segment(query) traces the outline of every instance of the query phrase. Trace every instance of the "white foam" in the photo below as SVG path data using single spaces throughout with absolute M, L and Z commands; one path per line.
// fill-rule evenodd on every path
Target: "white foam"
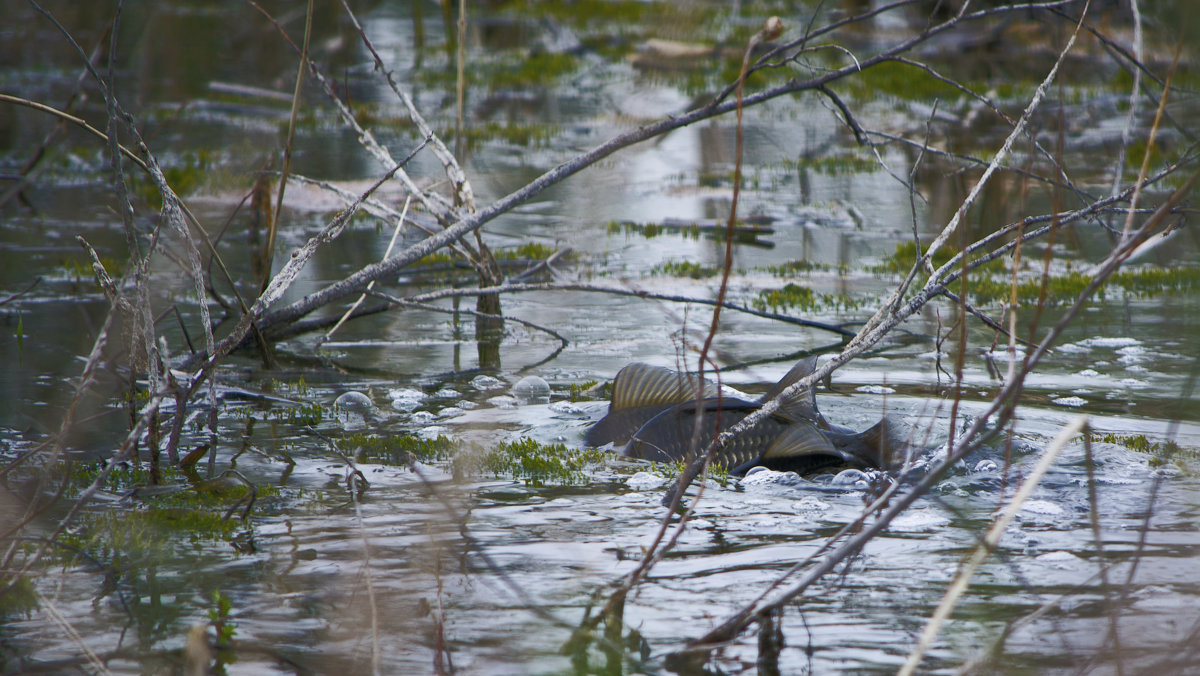
M 1080 407 L 1085 405 L 1089 402 L 1081 397 L 1073 396 L 1063 397 L 1053 400 L 1052 403 L 1062 406 L 1073 407 Z
M 626 479 L 626 485 L 633 490 L 640 491 L 652 490 L 660 487 L 666 483 L 667 479 L 659 475 L 646 472 L 639 472 Z
M 1045 516 L 1062 516 L 1065 512 L 1064 508 L 1057 504 L 1047 500 L 1033 499 L 1035 500 L 1028 500 L 1021 505 L 1020 512 Z
M 800 512 L 821 512 L 829 509 L 831 505 L 813 496 L 805 496 L 798 501 L 793 503 L 791 507 L 793 511 Z

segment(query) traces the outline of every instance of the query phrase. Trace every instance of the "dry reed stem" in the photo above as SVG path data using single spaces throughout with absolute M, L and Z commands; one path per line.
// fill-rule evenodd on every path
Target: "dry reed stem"
M 332 336 L 364 301 L 368 294 L 374 287 L 376 282 L 373 280 L 366 288 L 364 292 L 341 317 L 336 324 L 325 333 L 322 339 L 318 342 L 318 346 Z M 383 256 L 384 260 L 389 256 L 402 229 L 411 203 L 411 195 L 405 197 L 404 206 L 396 224 Z
M 1064 426 L 1049 444 L 1028 476 L 986 533 L 983 539 L 961 567 L 930 619 L 906 662 L 897 673 L 897 676 L 911 676 L 919 666 L 920 662 L 947 619 L 978 568 L 997 546 L 1007 527 L 1054 462 L 1061 451 L 1077 434 L 1086 433 L 1088 426 L 1088 416 L 1080 415 Z
M 305 28 L 292 99 L 287 132 L 283 153 L 281 173 L 273 217 L 269 219 L 267 237 L 263 250 L 264 268 L 264 276 L 260 284 L 260 290 L 265 290 L 269 279 L 272 266 L 279 221 L 282 216 L 282 209 L 287 180 L 290 173 L 295 134 L 305 69 L 308 64 L 308 58 L 314 12 L 314 0 L 308 0 L 305 17 Z

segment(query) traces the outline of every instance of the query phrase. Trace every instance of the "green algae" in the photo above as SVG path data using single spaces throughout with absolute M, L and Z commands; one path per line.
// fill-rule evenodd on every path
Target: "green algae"
M 1170 267 L 1144 265 L 1120 270 L 1110 277 L 1094 298 L 1094 302 L 1103 302 L 1107 297 L 1107 291 L 1116 289 L 1131 297 L 1148 298 L 1170 293 L 1188 293 L 1200 288 L 1200 265 L 1175 265 Z M 1017 277 L 1015 291 L 1019 304 L 1036 303 L 1041 300 L 1050 305 L 1059 305 L 1072 302 L 1092 283 L 1092 276 L 1072 268 L 1069 263 L 1065 271 L 1044 275 L 1037 271 L 1025 271 Z M 1014 289 L 1007 258 L 1000 257 L 968 272 L 967 284 L 969 299 L 975 305 L 989 305 L 1007 302 L 1012 296 Z M 915 243 L 903 242 L 897 246 L 896 252 L 868 270 L 877 274 L 905 274 L 917 261 Z M 932 257 L 935 268 L 948 263 L 955 253 L 948 250 L 940 250 Z
M 425 462 L 448 459 L 455 456 L 459 449 L 458 444 L 444 435 L 440 435 L 432 439 L 421 438 L 408 434 L 383 435 L 367 434 L 355 434 L 337 440 L 336 445 L 341 451 L 354 455 L 356 461 L 402 466 L 408 465 L 410 458 Z
M 1173 461 L 1178 462 L 1185 460 L 1200 460 L 1200 449 L 1186 449 L 1171 440 L 1153 441 L 1144 435 L 1126 435 L 1110 433 L 1102 435 L 1094 434 L 1090 438 L 1094 442 L 1117 444 L 1136 452 L 1150 456 L 1149 463 L 1151 467 L 1162 467 Z
M 783 313 L 790 311 L 798 311 L 802 312 L 818 310 L 825 311 L 842 311 L 857 310 L 867 302 L 841 293 L 819 295 L 810 288 L 793 283 L 788 283 L 783 288 L 762 290 L 750 302 L 750 307 L 763 312 Z
M 782 164 L 783 168 L 793 171 L 800 169 L 810 170 L 823 175 L 836 176 L 846 176 L 871 173 L 882 169 L 874 157 L 848 153 L 837 154 L 814 157 L 801 157 L 795 160 L 784 160 Z
M 0 618 L 4 618 L 17 615 L 27 615 L 38 607 L 38 594 L 31 578 L 26 575 L 20 575 L 14 581 L 10 575 L 4 573 L 0 578 L 0 586 L 8 587 L 7 591 L 0 595 Z
M 778 277 L 788 277 L 815 271 L 827 271 L 831 269 L 830 265 L 822 263 L 815 263 L 804 260 L 795 260 L 781 264 L 768 266 L 764 268 L 766 272 Z
M 783 288 L 766 290 L 759 292 L 758 296 L 751 301 L 751 306 L 761 311 L 782 312 L 789 310 L 795 310 L 806 311 L 816 309 L 819 305 L 815 292 L 810 288 L 793 283 L 788 283 Z
M 649 273 L 654 276 L 685 277 L 696 279 L 712 278 L 720 273 L 720 267 L 709 265 L 705 265 L 689 261 L 667 261 L 657 266 Z
M 334 411 L 332 407 L 328 408 L 318 403 L 308 403 L 295 406 L 274 407 L 265 414 L 268 421 L 283 423 L 296 426 L 315 427 L 328 417 L 332 417 Z
M 568 401 L 575 402 L 588 400 L 592 400 L 596 397 L 594 391 L 597 387 L 599 381 L 595 380 L 590 380 L 582 383 L 574 384 L 570 385 L 568 396 Z
M 500 478 L 520 479 L 525 485 L 533 487 L 582 485 L 591 482 L 586 469 L 603 463 L 606 457 L 604 452 L 593 449 L 571 449 L 560 443 L 545 445 L 527 438 L 512 442 L 503 442 L 480 456 L 471 457 L 459 456 L 455 458 L 455 475 L 470 474 L 485 474 Z

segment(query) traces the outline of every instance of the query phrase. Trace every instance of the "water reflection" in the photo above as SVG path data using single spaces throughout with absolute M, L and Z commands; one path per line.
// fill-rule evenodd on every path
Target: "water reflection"
M 432 661 L 471 673 L 567 672 L 576 667 L 661 671 L 664 657 L 751 599 L 863 511 L 862 487 L 815 476 L 798 483 L 710 485 L 677 549 L 593 631 L 591 647 L 561 653 L 576 629 L 612 596 L 607 583 L 634 569 L 659 525 L 662 476 L 614 457 L 591 469 L 583 486 L 544 488 L 478 474 L 456 482 L 446 463 L 348 462 L 323 437 L 447 433 L 482 449 L 519 436 L 577 447 L 603 403 L 561 407 L 573 386 L 605 380 L 631 359 L 676 365 L 680 327 L 704 325 L 708 310 L 608 295 L 547 292 L 444 303 L 454 314 L 408 309 L 357 320 L 317 351 L 309 335 L 283 341 L 281 368 L 262 371 L 252 357 L 234 357 L 223 377 L 213 441 L 201 406 L 183 434 L 190 450 L 214 442 L 213 474 L 232 467 L 279 493 L 262 497 L 235 539 L 178 536 L 178 523 L 146 530 L 145 541 L 167 543 L 139 558 L 50 569 L 38 588 L 116 672 L 172 669 L 188 626 L 208 621 L 215 591 L 231 600 L 240 668 L 263 671 L 362 671 L 377 641 L 390 671 L 428 671 Z M 760 626 L 759 634 L 715 653 L 709 667 L 747 673 L 766 653 L 782 672 L 895 671 L 967 551 L 1058 429 L 1082 409 L 1098 433 L 1174 439 L 1187 450 L 1200 446 L 1194 389 L 1197 332 L 1194 294 L 1115 295 L 1084 310 L 1045 369 L 1029 379 L 1016 435 L 979 451 L 835 576 Z M 1200 555 L 1194 526 L 1200 489 L 1192 469 L 1109 440 L 1073 445 L 1013 524 L 925 666 L 932 672 L 952 672 L 995 639 L 1006 641 L 991 669 L 1068 671 L 1087 658 L 1111 667 L 1104 639 L 1115 616 L 1130 671 L 1172 658 L 1186 671 L 1198 581 L 1187 577 Z M 831 322 L 862 320 L 895 280 L 867 270 L 917 231 L 929 235 L 949 222 L 981 172 L 906 144 L 878 148 L 890 171 L 830 161 L 872 157 L 820 100 L 803 94 L 751 111 L 746 118 L 746 183 L 741 212 L 771 219 L 773 247 L 736 246 L 734 293 L 741 303 L 789 282 L 863 301 L 859 309 L 817 308 L 802 314 Z M 45 172 L 0 213 L 0 298 L 43 278 L 27 295 L 0 306 L 0 450 L 8 459 L 57 432 L 107 307 L 74 238 L 82 234 L 117 274 L 127 248 L 97 144 L 75 136 Z M 282 140 L 288 109 L 272 99 L 227 99 L 209 86 L 223 81 L 288 93 L 297 69 L 293 54 L 268 25 L 243 6 L 191 2 L 185 7 L 128 7 L 118 45 L 118 92 L 145 123 L 151 143 L 173 170 L 208 168 L 197 213 L 216 233 Z M 609 221 L 726 218 L 735 148 L 730 120 L 691 126 L 633 148 L 538 196 L 538 201 L 487 225 L 490 247 L 533 241 L 578 252 L 564 276 L 709 297 L 716 282 L 651 274 L 666 260 L 721 264 L 722 242 L 668 231 L 653 238 L 607 228 Z M 697 94 L 659 73 L 632 70 L 624 59 L 636 38 L 613 33 L 606 42 L 587 35 L 578 74 L 532 92 L 473 83 L 468 90 L 468 125 L 546 123 L 553 129 L 542 143 L 493 138 L 463 150 L 480 202 L 502 195 L 615 133 L 687 108 Z M 890 343 L 839 371 L 821 403 L 830 420 L 862 429 L 885 410 L 899 414 L 934 456 L 950 434 L 949 405 L 942 397 L 956 349 L 956 307 L 931 304 Z M 427 6 L 385 2 L 364 15 L 367 33 L 440 130 L 454 126 L 450 25 Z M 416 144 L 395 100 L 333 2 L 325 4 L 315 22 L 314 51 L 346 99 L 399 158 Z M 13 5 L 12 26 L 32 26 L 28 36 L 2 41 L 5 85 L 48 104 L 67 100 L 79 66 L 74 53 L 25 5 Z M 111 452 L 128 430 L 130 384 L 125 327 L 116 327 L 98 384 L 78 405 L 65 446 L 86 459 Z M 730 312 L 716 341 L 730 361 L 758 363 L 725 377 L 760 390 L 788 367 L 772 360 L 837 338 Z M 294 170 L 344 181 L 376 177 L 381 169 L 332 118 L 309 82 Z M 993 178 L 961 227 L 969 239 L 1076 197 L 1004 172 Z M 391 225 L 365 219 L 314 258 L 284 304 L 382 258 Z M 43 611 L 6 618 L 6 670 L 71 660 L 79 649 Z M 979 416 L 1007 366 L 1003 340 L 971 320 L 960 416 Z M 528 56 L 523 47 L 543 33 L 537 22 L 499 18 L 470 28 L 471 63 Z M 156 268 L 155 313 L 200 335 L 188 277 L 168 258 Z M 4 173 L 13 173 L 52 122 L 25 109 L 0 105 Z M 987 158 L 1006 130 L 982 113 L 931 145 Z M 1092 225 L 1063 228 L 1055 237 L 1056 260 L 1096 261 L 1109 247 L 1108 234 Z M 86 48 L 101 42 L 112 11 L 92 3 L 60 3 L 53 9 Z M 927 117 L 874 93 L 854 106 L 874 126 L 923 129 Z M 284 208 L 281 252 L 296 248 L 341 206 Z M 378 419 L 297 420 L 349 392 L 373 402 Z M 221 246 L 235 279 L 254 279 L 240 215 Z M 536 376 L 546 396 L 514 406 L 517 393 L 471 385 L 481 369 L 505 384 Z M 881 43 L 915 19 L 887 15 L 861 29 L 855 49 Z M 1072 178 L 1081 187 L 1108 183 L 1109 161 L 1069 147 L 1071 163 L 1093 167 Z M 1015 67 L 1009 57 L 963 49 L 961 77 Z M 130 517 L 147 510 L 144 497 L 103 494 L 94 511 Z M 1149 258 L 1163 264 L 1190 260 L 1198 247 L 1188 229 Z M 569 346 L 521 328 L 514 317 L 551 326 L 571 339 Z M 415 273 L 386 284 L 405 293 L 444 282 Z M 1099 565 L 1128 595 L 1114 616 Z M 76 112 L 102 127 L 103 105 L 93 92 Z M 303 20 L 294 8 L 276 8 L 289 35 L 301 35 Z M 438 161 L 422 154 L 411 169 L 419 177 L 441 176 Z M 815 264 L 811 270 L 777 277 L 767 267 L 799 260 Z M 150 232 L 157 210 L 139 204 L 139 231 Z M 184 352 L 182 329 L 163 329 L 176 354 Z M 370 485 L 364 493 L 346 487 L 355 468 Z M 661 27 L 677 39 L 690 35 L 683 20 Z M 1025 264 L 1039 265 L 1044 244 L 1027 247 Z M 1064 309 L 1042 309 L 1042 328 L 1061 318 Z M 1036 137 L 1048 139 L 1059 122 L 1046 118 Z M 6 527 L 20 508 L 5 496 Z

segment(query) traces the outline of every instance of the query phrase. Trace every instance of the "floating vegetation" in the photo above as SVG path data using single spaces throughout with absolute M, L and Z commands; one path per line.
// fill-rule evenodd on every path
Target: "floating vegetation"
M 782 264 L 768 266 L 764 269 L 772 275 L 780 277 L 787 277 L 799 274 L 815 271 L 827 271 L 831 269 L 830 265 L 822 263 L 815 263 L 804 260 L 796 260 L 787 262 Z
M 590 380 L 585 382 L 577 384 L 571 384 L 569 389 L 568 400 L 571 402 L 575 402 L 587 400 L 591 400 L 595 398 L 595 393 L 591 391 L 597 387 L 599 381 L 595 380 Z
M 815 310 L 836 311 L 845 311 L 856 310 L 863 306 L 863 301 L 841 293 L 817 295 L 811 288 L 788 282 L 783 288 L 760 291 L 757 296 L 750 301 L 750 306 L 759 311 L 781 313 L 792 310 L 807 311 Z
M 705 265 L 688 261 L 667 261 L 651 270 L 651 274 L 655 276 L 684 277 L 695 279 L 701 279 L 716 276 L 721 271 L 717 266 Z
M 679 460 L 670 463 L 655 462 L 651 463 L 653 470 L 671 481 L 678 479 L 688 468 L 689 461 Z M 731 476 L 728 467 L 722 464 L 711 464 L 708 469 L 708 478 L 723 488 L 728 487 Z
M 455 476 L 465 473 L 481 473 L 523 480 L 527 486 L 542 487 L 549 485 L 569 486 L 589 483 L 589 478 L 585 471 L 588 467 L 601 464 L 605 459 L 605 453 L 594 449 L 571 449 L 560 443 L 544 445 L 526 437 L 516 442 L 504 442 L 481 456 L 470 458 L 459 456 L 455 458 Z
M 494 249 L 492 254 L 501 267 L 507 269 L 516 269 L 547 260 L 560 250 L 549 245 L 537 242 L 528 242 L 519 246 Z M 421 258 L 405 269 L 406 273 L 412 274 L 431 275 L 431 279 L 438 279 L 472 269 L 470 263 L 455 253 L 435 252 Z M 561 256 L 559 260 L 571 261 L 576 259 L 576 255 L 569 251 Z
M 1185 449 L 1171 440 L 1167 440 L 1160 442 L 1152 441 L 1144 435 L 1124 435 L 1110 433 L 1102 435 L 1092 435 L 1092 441 L 1104 443 L 1118 444 L 1136 452 L 1149 455 L 1149 463 L 1151 467 L 1161 467 L 1172 461 L 1179 461 L 1185 459 L 1200 460 L 1200 449 Z
M 844 176 L 870 173 L 882 169 L 874 157 L 867 157 L 854 154 L 838 154 L 829 156 L 807 157 L 801 157 L 795 160 L 784 160 L 783 167 L 790 170 L 807 169 L 824 175 L 839 176 Z
M 649 240 L 666 233 L 679 234 L 698 241 L 702 235 L 723 242 L 728 231 L 727 223 L 716 220 L 696 221 L 680 219 L 667 219 L 660 223 L 641 223 L 630 221 L 610 222 L 607 227 L 609 234 L 639 235 Z M 770 226 L 771 218 L 752 218 L 736 221 L 734 225 L 734 241 L 741 243 L 755 245 L 770 245 L 756 239 L 761 235 L 774 234 L 774 228 Z
M 1113 274 L 1095 296 L 1092 302 L 1103 302 L 1106 298 L 1105 289 L 1119 289 L 1133 297 L 1152 297 L 1171 292 L 1190 292 L 1200 287 L 1200 265 L 1181 265 L 1170 267 L 1147 265 L 1121 270 Z M 1039 272 L 1021 274 L 1016 286 L 1017 297 L 1022 301 L 1038 301 L 1044 295 L 1046 304 L 1059 304 L 1073 301 L 1092 281 L 1092 276 L 1069 268 L 1066 272 L 1044 276 Z M 971 302 L 981 305 L 1006 302 L 1013 292 L 1011 274 L 1007 267 L 1007 259 L 1002 257 L 993 260 L 968 273 L 968 290 Z M 895 253 L 869 270 L 883 274 L 904 274 L 916 263 L 916 245 L 910 241 L 899 244 Z M 950 261 L 955 252 L 943 250 L 935 253 L 933 263 L 936 268 Z
M 274 407 L 266 413 L 267 420 L 301 426 L 317 426 L 328 416 L 332 413 L 332 410 L 318 403 L 310 403 L 296 406 Z
M 761 291 L 751 304 L 755 308 L 761 311 L 780 312 L 791 309 L 797 309 L 802 311 L 814 309 L 818 306 L 816 296 L 811 288 L 788 282 L 782 289 L 767 290 Z
M 91 260 L 83 257 L 73 257 L 63 259 L 60 266 L 66 279 L 80 286 L 86 280 L 92 282 L 95 278 Z M 110 256 L 101 256 L 100 262 L 110 276 L 116 279 L 123 275 L 123 266 L 122 262 Z
M 1171 267 L 1149 266 L 1121 269 L 1110 278 L 1109 284 L 1120 287 L 1129 293 L 1143 297 L 1151 297 L 1166 292 L 1189 292 L 1200 288 L 1200 266 L 1195 265 Z
M 494 141 L 503 141 L 513 145 L 529 147 L 544 147 L 559 134 L 560 130 L 557 126 L 542 122 L 524 123 L 508 121 L 503 122 L 487 121 L 485 122 L 474 122 L 462 129 L 463 141 L 468 149 L 478 149 L 481 144 Z M 440 132 L 444 137 L 453 138 L 455 134 L 454 129 L 447 129 Z
M 532 15 L 552 18 L 579 28 L 595 28 L 598 24 L 609 23 L 638 24 L 643 21 L 653 5 L 639 0 L 577 0 L 569 3 L 525 2 L 513 3 L 513 9 L 523 15 Z
M 431 439 L 421 438 L 407 434 L 383 436 L 371 434 L 356 434 L 337 440 L 336 445 L 341 451 L 354 455 L 356 461 L 402 466 L 408 464 L 410 457 L 423 462 L 447 459 L 456 456 L 459 446 L 443 434 Z
M 868 271 L 879 274 L 906 274 L 916 263 L 918 257 L 917 246 L 915 242 L 908 240 L 898 244 L 894 253 L 884 258 L 880 264 L 869 267 Z M 932 263 L 935 268 L 939 268 L 949 262 L 958 253 L 950 247 L 943 247 L 934 253 Z M 989 262 L 982 270 L 990 270 L 998 273 L 1006 271 L 1004 258 Z M 979 270 L 972 270 L 971 275 L 979 274 Z
M 5 592 L 0 595 L 0 618 L 16 615 L 27 614 L 38 607 L 38 598 L 36 590 L 30 577 L 23 575 L 18 576 L 14 582 L 10 576 L 6 574 L 0 576 L 0 585 L 7 588 Z
M 553 247 L 537 242 L 529 242 L 518 246 L 500 249 L 494 252 L 495 257 L 499 260 L 545 260 L 558 251 Z
M 272 379 L 266 382 L 263 387 L 265 393 L 272 394 L 284 394 L 291 393 L 303 397 L 308 395 L 308 386 L 303 376 L 297 379 L 295 383 L 290 383 L 276 379 Z

